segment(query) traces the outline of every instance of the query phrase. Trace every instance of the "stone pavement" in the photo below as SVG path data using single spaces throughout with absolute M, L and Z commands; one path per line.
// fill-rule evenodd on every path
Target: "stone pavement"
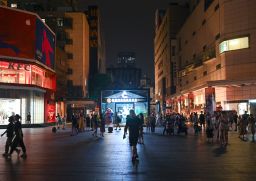
M 245 142 L 237 138 L 237 134 L 230 132 L 230 144 L 226 149 L 220 148 L 218 144 L 207 144 L 204 135 L 195 136 L 190 132 L 188 136 L 161 136 L 161 129 L 157 129 L 157 134 L 145 133 L 145 145 L 138 145 L 139 158 L 139 162 L 132 164 L 131 159 L 130 148 L 128 143 L 128 139 L 122 140 L 123 131 L 114 131 L 112 134 L 106 133 L 104 138 L 97 137 L 93 137 L 90 132 L 85 132 L 75 136 L 70 136 L 70 129 L 59 131 L 55 134 L 51 132 L 51 127 L 45 128 L 24 128 L 24 133 L 28 156 L 26 160 L 17 157 L 16 153 L 13 154 L 12 159 L 6 159 L 0 156 L 0 181 L 67 181 L 77 181 L 104 180 L 108 181 L 123 180 L 131 181 L 135 180 L 150 181 L 173 180 L 184 180 L 201 181 L 212 180 L 216 181 L 221 180 L 246 180 L 256 180 L 256 144 L 249 141 Z M 3 152 L 6 138 L 2 137 L 0 140 L 0 148 Z

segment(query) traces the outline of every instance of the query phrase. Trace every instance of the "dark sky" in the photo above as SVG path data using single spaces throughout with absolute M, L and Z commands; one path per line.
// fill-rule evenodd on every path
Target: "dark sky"
M 104 34 L 105 38 L 106 48 L 106 62 L 108 68 L 111 64 L 115 64 L 116 60 L 117 53 L 120 51 L 132 51 L 136 53 L 136 66 L 142 68 L 143 74 L 147 74 L 150 78 L 154 78 L 154 70 L 153 65 L 154 59 L 153 55 L 154 21 L 154 16 L 156 8 L 166 8 L 169 2 L 180 1 L 182 0 L 80 0 L 80 8 L 85 7 L 88 5 L 98 5 L 100 8 Z

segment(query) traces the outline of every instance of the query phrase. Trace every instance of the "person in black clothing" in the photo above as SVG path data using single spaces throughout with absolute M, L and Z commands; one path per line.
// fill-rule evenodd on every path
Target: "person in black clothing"
M 72 125 L 72 129 L 71 136 L 74 136 L 74 132 L 75 132 L 77 136 L 78 132 L 78 121 L 76 116 L 73 112 L 72 118 L 71 116 Z
M 118 126 L 120 131 L 121 130 L 120 123 L 121 123 L 121 119 L 117 113 L 115 115 L 115 120 L 116 126 L 115 130 L 117 130 Z
M 144 144 L 143 131 L 144 120 L 144 116 L 141 112 L 138 116 L 140 123 L 139 136 L 138 143 L 140 144 Z
M 204 116 L 203 111 L 201 111 L 201 114 L 199 116 L 199 120 L 200 126 L 205 128 L 205 114 Z
M 125 126 L 123 138 L 124 140 L 126 137 L 127 131 L 129 128 L 129 141 L 130 145 L 132 148 L 132 159 L 133 161 L 137 159 L 138 157 L 136 145 L 137 147 L 137 144 L 139 135 L 139 131 L 141 126 L 140 122 L 134 111 L 135 110 L 130 110 L 130 112 L 129 116 L 127 116 L 126 124 Z
M 5 153 L 2 154 L 4 155 L 2 156 L 7 157 L 9 152 L 9 147 L 11 146 L 13 137 L 14 136 L 13 132 L 14 134 L 14 116 L 10 116 L 8 122 L 9 120 L 9 125 L 8 123 L 7 128 L 5 132 L 1 134 L 1 137 L 6 134 L 7 134 L 7 138 L 5 146 Z M 19 155 L 20 151 L 19 148 L 18 150 L 17 148 L 16 150 Z
M 14 130 L 15 134 L 11 148 L 10 154 L 9 155 L 11 156 L 14 150 L 17 150 L 18 145 L 22 148 L 23 154 L 22 153 L 21 157 L 25 158 L 27 157 L 25 143 L 24 145 L 23 137 L 22 126 L 20 121 L 21 117 L 20 115 L 16 114 L 15 117 Z

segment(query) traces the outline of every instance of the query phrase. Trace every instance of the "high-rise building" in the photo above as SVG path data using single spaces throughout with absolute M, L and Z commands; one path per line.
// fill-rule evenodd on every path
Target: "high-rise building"
M 176 35 L 178 31 L 185 19 L 188 13 L 188 9 L 186 6 L 182 6 L 176 3 L 171 3 L 168 7 L 166 11 L 162 10 L 156 10 L 155 24 L 154 53 L 155 77 L 155 100 L 164 111 L 165 109 L 165 104 L 166 98 L 172 94 L 176 94 L 176 63 L 175 56 L 177 45 Z
M 201 0 L 194 5 L 196 5 L 180 29 L 176 34 L 177 46 L 175 57 L 175 62 L 177 66 L 177 78 L 175 83 L 176 89 L 176 94 L 168 96 L 166 104 L 170 106 L 172 111 L 187 113 L 188 114 L 193 111 L 203 111 L 211 113 L 216 110 L 233 110 L 242 115 L 246 110 L 251 113 L 255 113 L 256 107 L 255 102 L 256 94 L 255 78 L 254 74 L 256 66 L 255 52 L 256 30 L 256 15 L 254 11 L 256 7 L 256 1 L 248 0 L 239 0 L 227 1 L 221 0 L 217 1 L 211 0 Z
M 109 74 L 111 76 L 113 84 L 113 89 L 118 89 L 116 88 L 123 89 L 134 88 L 138 88 L 140 87 L 141 73 L 141 69 L 136 67 L 135 65 L 136 61 L 136 56 L 134 52 L 119 52 L 117 56 L 117 65 L 116 67 L 112 66 L 108 68 L 107 69 L 107 74 Z
M 63 116 L 66 112 L 66 108 L 70 110 L 72 104 L 75 109 L 81 108 L 83 112 L 87 103 L 88 91 L 89 69 L 89 26 L 88 21 L 84 12 L 77 12 L 76 0 L 58 0 L 54 1 L 46 0 L 48 1 L 32 0 L 34 1 L 26 0 L 10 0 L 8 5 L 13 6 L 15 5 L 18 8 L 24 8 L 39 14 L 44 22 L 51 27 L 56 34 L 56 40 L 57 50 L 56 54 L 57 90 L 56 94 L 57 108 L 57 112 Z M 76 102 L 77 98 L 81 100 L 77 108 Z M 70 116 L 73 111 L 68 111 Z
M 135 67 L 136 63 L 136 57 L 135 52 L 119 52 L 117 56 L 117 66 L 120 67 Z

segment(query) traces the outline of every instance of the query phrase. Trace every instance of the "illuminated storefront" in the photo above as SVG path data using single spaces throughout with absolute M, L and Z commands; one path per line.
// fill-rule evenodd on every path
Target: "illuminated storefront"
M 14 9 L 4 7 L 0 7 L 0 23 L 5 25 L 0 30 L 0 125 L 4 125 L 8 124 L 8 117 L 12 115 L 13 113 L 22 115 L 22 124 L 27 123 L 26 115 L 31 114 L 31 124 L 38 124 L 47 123 L 55 121 L 55 103 L 56 75 L 54 70 L 55 62 L 55 35 L 41 20 L 39 16 L 30 12 Z
M 104 115 L 109 109 L 114 115 L 115 113 L 122 118 L 122 123 L 124 123 L 126 119 L 126 117 L 131 109 L 135 110 L 136 116 L 140 113 L 144 114 L 144 116 L 148 116 L 149 112 L 149 90 L 145 89 L 140 89 L 142 90 L 106 90 L 102 91 L 101 102 L 101 111 Z

